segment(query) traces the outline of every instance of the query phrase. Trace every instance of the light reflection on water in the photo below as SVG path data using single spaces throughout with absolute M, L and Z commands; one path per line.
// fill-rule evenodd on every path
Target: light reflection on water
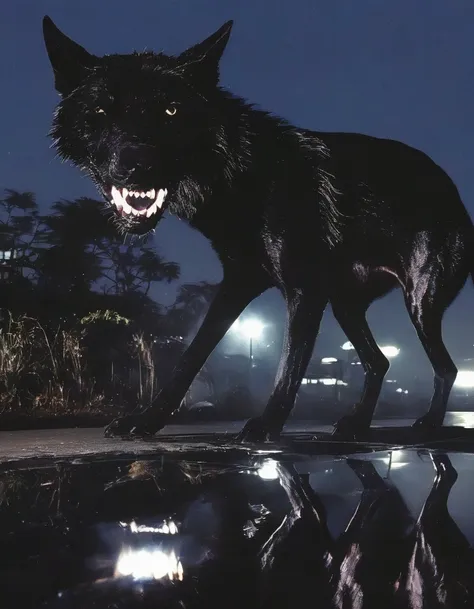
M 176 579 L 183 580 L 183 569 L 181 561 L 177 558 L 174 551 L 166 552 L 159 548 L 144 548 L 138 549 L 126 548 L 119 555 L 116 566 L 116 577 L 127 577 L 131 576 L 134 580 L 161 579 L 167 576 L 171 580 Z

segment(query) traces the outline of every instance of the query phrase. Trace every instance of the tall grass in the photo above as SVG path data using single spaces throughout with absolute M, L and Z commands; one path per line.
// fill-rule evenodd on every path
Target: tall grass
M 82 413 L 116 415 L 136 408 L 150 406 L 156 397 L 162 383 L 166 381 L 171 372 L 174 356 L 163 351 L 159 353 L 153 337 L 148 338 L 141 332 L 118 334 L 121 352 L 115 368 L 114 355 L 107 359 L 108 331 L 120 330 L 117 325 L 128 325 L 131 321 L 109 311 L 91 313 L 72 328 L 47 329 L 37 320 L 24 315 L 13 317 L 9 314 L 0 327 L 0 415 L 7 413 L 60 415 Z M 183 403 L 192 401 L 193 392 L 191 387 Z M 208 374 L 204 368 L 201 374 L 205 382 Z M 103 359 L 101 350 L 96 352 L 98 346 L 105 347 Z M 104 328 L 104 322 L 108 329 L 105 335 L 100 333 Z M 158 370 L 155 361 L 158 357 L 161 363 Z M 95 361 L 97 381 L 92 370 L 94 365 Z
M 146 340 L 143 333 L 133 335 L 133 350 L 138 366 L 138 396 L 139 403 L 146 407 L 152 403 L 157 390 L 155 368 L 155 364 L 153 354 L 153 339 Z
M 16 318 L 9 315 L 0 332 L 0 413 L 19 411 L 46 410 L 52 414 L 81 410 L 92 411 L 103 405 L 104 397 L 94 392 L 94 382 L 88 375 L 81 343 L 84 331 L 67 330 L 59 328 L 53 333 L 47 332 L 39 321 L 23 315 Z

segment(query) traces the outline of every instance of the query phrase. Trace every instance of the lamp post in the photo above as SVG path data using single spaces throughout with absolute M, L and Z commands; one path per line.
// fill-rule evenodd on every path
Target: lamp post
M 253 341 L 258 340 L 261 336 L 265 326 L 261 321 L 255 318 L 250 318 L 241 320 L 239 319 L 234 322 L 232 329 L 245 338 L 249 340 L 249 370 L 252 371 L 254 357 L 253 352 Z
M 334 393 L 336 401 L 340 402 L 341 398 L 341 391 L 340 382 L 344 382 L 344 366 L 342 360 L 334 357 L 323 357 L 321 360 L 321 364 L 326 365 L 331 365 L 338 364 L 338 376 L 340 377 L 335 379 L 336 381 L 334 385 Z

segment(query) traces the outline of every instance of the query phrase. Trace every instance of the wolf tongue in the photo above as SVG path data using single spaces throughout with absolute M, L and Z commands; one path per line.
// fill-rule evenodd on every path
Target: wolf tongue
M 127 201 L 131 206 L 133 208 L 137 210 L 138 211 L 142 211 L 147 209 L 150 204 L 150 199 L 148 198 L 137 198 L 131 195 L 127 196 Z

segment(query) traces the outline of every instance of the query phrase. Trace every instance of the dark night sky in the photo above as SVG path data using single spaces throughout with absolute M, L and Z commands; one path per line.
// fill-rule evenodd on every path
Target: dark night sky
M 222 65 L 222 83 L 239 94 L 303 126 L 321 130 L 357 131 L 401 140 L 425 151 L 451 175 L 472 215 L 474 211 L 474 150 L 473 146 L 474 120 L 474 2 L 470 0 L 399 0 L 390 2 L 377 0 L 294 0 L 285 3 L 272 0 L 80 0 L 3 0 L 0 24 L 0 69 L 3 88 L 0 100 L 0 187 L 35 191 L 43 208 L 58 199 L 97 195 L 92 185 L 74 169 L 55 160 L 46 135 L 57 98 L 42 38 L 41 18 L 48 13 L 64 32 L 96 54 L 148 49 L 178 52 L 208 35 L 231 17 L 236 22 Z M 159 227 L 154 240 L 166 257 L 181 263 L 183 281 L 220 280 L 222 270 L 206 239 L 175 219 L 167 218 Z M 414 365 L 422 372 L 430 369 L 408 321 L 399 293 L 373 305 L 368 318 L 379 342 L 393 341 L 402 346 L 405 364 Z M 474 295 L 470 284 L 447 314 L 445 324 L 447 344 L 456 360 L 472 356 Z M 319 348 L 335 350 L 344 338 L 328 312 L 324 322 Z M 284 309 L 279 296 L 271 291 L 259 302 L 274 306 L 277 318 Z M 157 291 L 157 298 L 168 302 L 174 296 L 175 287 Z

